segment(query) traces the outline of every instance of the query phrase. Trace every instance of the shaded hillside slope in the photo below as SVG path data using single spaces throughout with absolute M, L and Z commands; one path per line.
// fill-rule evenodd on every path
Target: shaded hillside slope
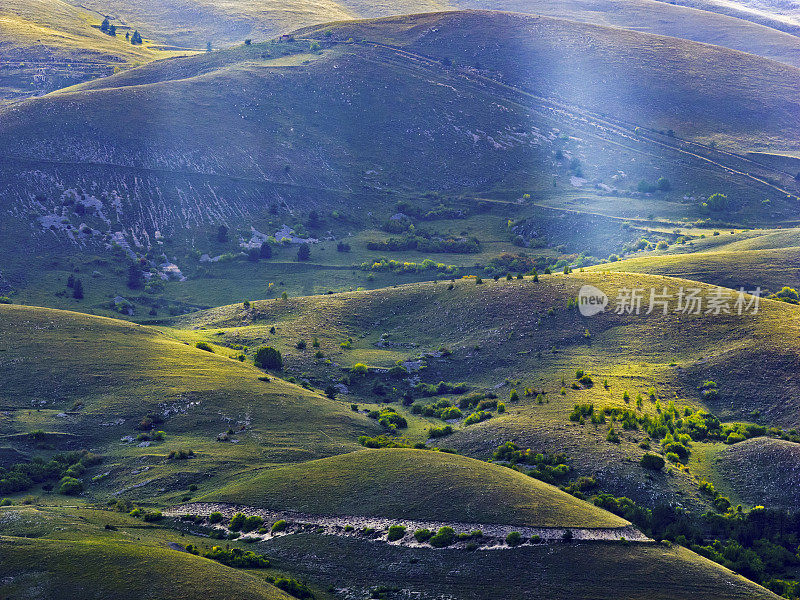
M 748 55 L 668 38 L 517 15 L 477 12 L 437 14 L 334 25 L 330 38 L 320 29 L 302 35 L 319 35 L 326 48 L 321 56 L 307 56 L 309 41 L 257 44 L 202 56 L 164 61 L 4 110 L 0 121 L 5 157 L 2 161 L 4 221 L 14 245 L 31 237 L 44 248 L 53 241 L 92 251 L 107 249 L 113 241 L 144 253 L 159 235 L 185 240 L 200 228 L 220 224 L 248 229 L 265 210 L 305 211 L 339 203 L 354 215 L 390 205 L 396 194 L 411 195 L 425 191 L 498 193 L 513 197 L 529 191 L 553 195 L 559 149 L 580 158 L 586 177 L 608 186 L 625 160 L 631 181 L 664 174 L 674 180 L 675 195 L 730 189 L 743 218 L 765 218 L 754 193 L 779 193 L 772 211 L 789 214 L 794 204 L 784 196 L 796 185 L 791 175 L 744 162 L 741 158 L 634 127 L 675 128 L 680 136 L 726 136 L 753 141 L 776 135 L 794 139 L 798 124 L 795 88 L 800 79 L 795 69 Z M 400 44 L 413 54 L 384 47 L 344 43 L 351 37 Z M 294 67 L 278 61 L 287 55 L 298 57 Z M 89 209 L 73 216 L 75 202 Z M 456 69 L 441 64 L 450 60 L 463 67 Z
M 786 441 L 757 438 L 723 449 L 715 458 L 715 466 L 737 495 L 747 504 L 780 508 L 790 511 L 796 510 L 800 497 L 800 445 Z

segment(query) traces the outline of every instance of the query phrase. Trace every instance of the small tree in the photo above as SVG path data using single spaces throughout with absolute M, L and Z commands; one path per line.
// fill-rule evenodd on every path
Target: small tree
M 304 243 L 299 246 L 297 253 L 297 261 L 304 261 L 309 260 L 310 256 L 310 250 L 309 245 Z
M 81 279 L 76 279 L 74 284 L 73 291 L 73 297 L 79 300 L 84 298 L 83 285 Z
M 263 369 L 281 370 L 283 366 L 281 353 L 276 348 L 267 346 L 259 349 L 256 354 L 254 360 L 255 365 Z
M 143 271 L 142 270 L 138 263 L 132 263 L 128 269 L 127 282 L 127 286 L 131 289 L 140 289 L 143 287 L 144 281 Z
M 139 34 L 138 30 L 135 30 L 130 40 L 132 45 L 140 45 L 144 42 L 143 41 L 140 34 Z
M 260 258 L 264 259 L 268 259 L 272 257 L 272 249 L 269 243 L 263 242 L 259 249 L 259 254 Z
M 110 23 L 109 18 L 110 17 L 106 16 L 103 21 L 100 27 L 100 31 L 107 33 L 110 27 Z
M 219 225 L 217 232 L 217 241 L 221 243 L 226 243 L 228 240 L 228 228 L 224 225 Z
M 720 193 L 716 193 L 711 195 L 706 202 L 707 208 L 713 212 L 720 212 L 726 210 L 728 206 L 728 200 L 726 195 Z

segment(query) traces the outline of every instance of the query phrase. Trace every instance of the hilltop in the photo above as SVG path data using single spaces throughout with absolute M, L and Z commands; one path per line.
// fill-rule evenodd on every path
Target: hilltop
M 202 502 L 223 502 L 326 515 L 373 516 L 446 522 L 491 523 L 545 527 L 615 528 L 627 525 L 626 521 L 574 498 L 553 487 L 506 468 L 451 454 L 403 449 L 362 450 L 362 451 L 266 471 L 247 481 L 238 482 L 198 499 Z
M 313 3 L 296 0 L 290 3 L 269 1 L 256 5 L 238 0 L 226 3 L 224 10 L 197 0 L 170 0 L 166 2 L 138 2 L 134 4 L 117 0 L 102 2 L 91 0 L 82 4 L 99 12 L 109 12 L 129 23 L 134 23 L 149 36 L 173 44 L 202 47 L 208 39 L 218 48 L 250 38 L 260 40 L 306 26 L 335 21 L 450 10 L 481 9 L 520 12 L 648 32 L 723 46 L 799 66 L 800 43 L 793 34 L 798 32 L 774 21 L 758 20 L 740 11 L 723 10 L 721 3 L 688 1 L 667 3 L 648 0 L 540 0 L 535 3 L 512 0 L 489 2 L 482 0 L 406 0 L 376 3 L 359 0 L 329 0 Z
M 104 77 L 121 70 L 180 53 L 158 49 L 151 44 L 133 45 L 124 37 L 136 30 L 115 20 L 118 33 L 115 38 L 99 30 L 104 14 L 91 12 L 82 6 L 74 6 L 61 0 L 6 0 L 0 7 L 0 46 L 4 61 L 0 69 L 0 107 L 5 102 L 42 94 L 89 80 Z

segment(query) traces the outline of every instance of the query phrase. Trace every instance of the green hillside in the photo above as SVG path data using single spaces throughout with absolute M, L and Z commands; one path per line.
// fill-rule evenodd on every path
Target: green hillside
M 736 146 L 793 145 L 796 114 L 795 70 L 766 59 L 684 41 L 551 19 L 499 13 L 448 13 L 339 24 L 305 31 L 293 41 L 256 43 L 192 57 L 160 61 L 6 109 L 0 122 L 5 157 L 0 158 L 0 193 L 7 209 L 0 220 L 4 293 L 17 292 L 22 302 L 112 314 L 111 300 L 118 295 L 133 303 L 137 319 L 281 293 L 308 294 L 392 285 L 404 280 L 386 272 L 366 273 L 359 266 L 383 257 L 421 264 L 426 258 L 459 268 L 458 274 L 476 273 L 501 253 L 524 245 L 533 254 L 555 263 L 564 252 L 605 257 L 636 240 L 637 231 L 620 229 L 619 217 L 659 217 L 670 230 L 710 215 L 702 202 L 717 191 L 728 194 L 727 209 L 709 217 L 749 225 L 794 219 L 796 184 L 793 174 L 699 142 L 735 140 Z M 477 244 L 470 251 L 382 249 L 381 243 L 409 235 L 411 225 L 425 237 Z M 86 300 L 74 303 L 64 285 L 76 268 L 83 273 Z M 125 284 L 131 261 L 153 278 L 130 291 Z M 247 251 L 266 242 L 272 250 L 270 259 L 247 261 Z M 669 188 L 655 193 L 638 191 L 641 181 L 654 183 L 663 177 Z M 297 249 L 311 240 L 309 261 L 297 261 Z M 728 117 L 719 122 L 719 95 L 724 88 Z M 362 39 L 403 46 L 403 50 L 355 42 Z M 565 64 L 557 75 L 542 65 Z M 405 278 L 429 279 L 433 272 Z
M 258 465 L 311 459 L 354 450 L 359 435 L 379 431 L 371 421 L 316 393 L 278 379 L 264 380 L 262 372 L 235 359 L 238 353 L 217 346 L 214 354 L 171 339 L 154 329 L 113 320 L 54 310 L 0 305 L 3 321 L 2 364 L 3 447 L 8 457 L 4 464 L 20 462 L 18 457 L 49 456 L 54 451 L 89 449 L 106 457 L 102 466 L 94 467 L 85 480 L 89 496 L 100 497 L 123 494 L 134 497 L 164 496 L 179 499 L 190 484 L 199 484 L 204 489 Z M 169 455 L 182 449 L 194 451 L 192 460 L 171 460 Z M 154 431 L 163 431 L 163 439 L 153 439 Z M 100 474 L 95 484 L 88 479 Z
M 42 94 L 88 80 L 108 76 L 119 70 L 142 64 L 160 58 L 175 56 L 178 52 L 155 49 L 150 43 L 135 46 L 125 39 L 126 31 L 129 35 L 135 30 L 117 22 L 119 32 L 115 38 L 99 30 L 104 15 L 86 10 L 84 6 L 74 6 L 61 0 L 6 0 L 0 7 L 0 45 L 3 50 L 3 63 L 0 67 L 0 105 L 9 101 Z
M 199 499 L 199 501 L 220 501 L 260 507 L 329 515 L 377 516 L 400 519 L 405 518 L 451 522 L 514 524 L 545 527 L 621 527 L 627 525 L 625 521 L 566 494 L 557 489 L 506 468 L 451 454 L 404 449 L 362 450 L 362 451 L 295 465 L 270 469 L 250 479 L 232 484 Z
M 228 599 L 232 592 L 251 598 L 275 600 L 286 600 L 293 597 L 254 576 L 228 568 L 212 561 L 169 549 L 148 547 L 117 541 L 94 540 L 86 541 L 37 540 L 1 536 L 0 544 L 0 573 L 3 577 L 0 592 L 10 598 L 17 597 L 46 600 L 58 597 L 84 598 L 135 599 L 149 598 L 161 600 L 178 599 Z

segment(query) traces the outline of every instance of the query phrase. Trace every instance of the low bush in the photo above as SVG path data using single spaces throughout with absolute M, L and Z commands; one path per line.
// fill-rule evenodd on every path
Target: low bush
M 280 519 L 273 524 L 271 528 L 271 533 L 274 533 L 284 531 L 287 529 L 288 525 L 287 521 L 283 519 Z
M 441 548 L 451 545 L 455 542 L 455 531 L 450 527 L 444 526 L 439 529 L 438 532 L 429 539 L 429 543 L 434 547 Z
M 514 531 L 508 534 L 505 539 L 507 545 L 511 547 L 515 547 L 523 543 L 523 539 L 521 533 Z
M 396 541 L 401 539 L 405 536 L 406 532 L 406 527 L 399 525 L 391 525 L 388 530 L 388 542 Z
M 196 348 L 212 353 L 214 353 L 214 352 L 213 348 L 207 343 L 202 341 L 201 342 L 197 342 L 195 345 Z
M 414 536 L 418 543 L 424 543 L 433 537 L 433 532 L 426 528 L 425 528 L 414 531 Z
M 647 453 L 642 456 L 640 461 L 640 465 L 645 468 L 658 471 L 662 469 L 665 464 L 664 458 L 656 454 L 651 453 Z

